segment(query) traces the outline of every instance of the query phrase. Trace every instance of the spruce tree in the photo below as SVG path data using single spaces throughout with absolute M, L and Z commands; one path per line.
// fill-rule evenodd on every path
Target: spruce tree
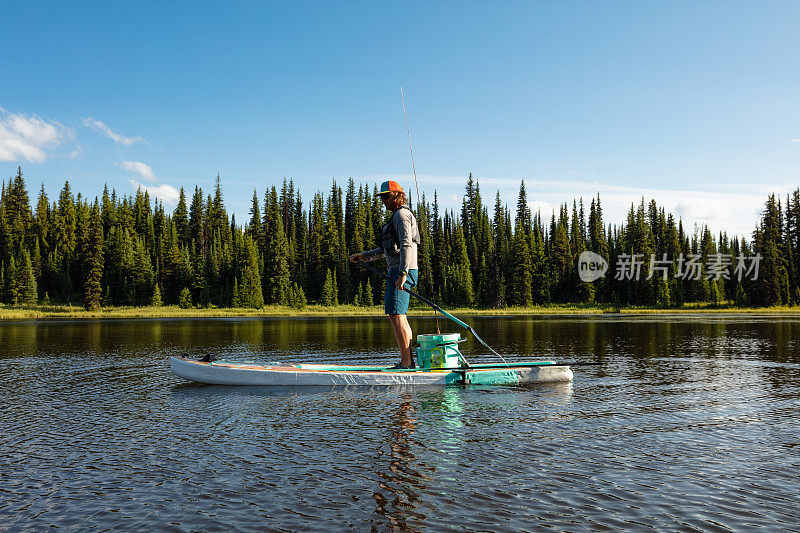
M 361 294 L 361 298 L 362 306 L 367 307 L 371 307 L 373 304 L 373 293 L 371 285 L 368 278 L 363 285 L 362 283 Z
M 17 263 L 17 270 L 16 274 L 17 280 L 17 291 L 18 303 L 29 304 L 37 303 L 37 285 L 33 271 L 29 254 L 27 250 L 22 250 L 19 261 Z
M 234 282 L 232 295 L 231 302 L 231 307 L 235 308 L 239 308 L 244 307 L 239 289 L 238 280 L 237 278 L 234 278 Z
M 154 277 L 153 271 L 149 256 L 146 251 L 144 241 L 145 240 L 138 237 L 133 237 L 133 252 L 130 270 L 130 283 L 129 288 L 134 305 L 142 306 L 149 305 L 152 299 L 152 289 Z
M 157 282 L 154 286 L 152 299 L 150 305 L 156 307 L 162 307 L 163 303 L 161 291 L 159 286 Z
M 95 201 L 90 217 L 88 229 L 88 237 L 84 247 L 84 269 L 86 276 L 84 283 L 84 306 L 87 310 L 92 311 L 99 309 L 101 304 L 102 289 L 101 284 L 104 265 L 102 223 L 98 202 Z
M 206 242 L 206 232 L 204 220 L 205 204 L 203 198 L 203 192 L 199 187 L 195 186 L 195 191 L 192 198 L 189 211 L 189 231 L 191 243 L 191 250 L 196 255 L 204 254 L 207 249 Z
M 180 291 L 179 302 L 179 307 L 183 309 L 188 309 L 193 307 L 191 292 L 186 286 Z
M 462 229 L 460 225 L 455 228 L 453 246 L 453 263 L 447 268 L 447 273 L 450 301 L 451 305 L 464 306 L 469 306 L 473 305 L 475 301 L 472 276 L 466 244 L 464 238 Z
M 69 182 L 67 180 L 59 196 L 55 219 L 54 234 L 56 238 L 56 248 L 62 260 L 61 271 L 68 274 L 75 258 L 73 256 L 76 245 L 76 221 L 75 202 L 71 190 Z M 61 287 L 61 288 L 68 300 L 73 287 Z
M 321 296 L 321 304 L 325 306 L 333 306 L 338 305 L 337 288 L 336 286 L 335 273 L 332 269 L 328 269 L 325 279 Z
M 20 289 L 18 283 L 19 279 L 17 275 L 17 263 L 13 255 L 11 255 L 4 276 L 5 284 L 4 289 L 5 297 L 5 301 L 13 305 L 18 305 L 20 298 Z
M 273 187 L 269 194 L 268 205 L 265 209 L 266 226 L 264 230 L 266 235 L 265 240 L 266 247 L 264 251 L 264 290 L 265 300 L 269 303 L 282 305 L 287 303 L 290 284 L 290 273 L 287 258 L 288 245 L 284 231 L 283 223 L 279 207 L 276 189 Z
M 783 285 L 788 285 L 784 278 L 788 278 L 784 262 L 785 258 L 781 257 L 780 211 L 773 193 L 767 200 L 761 223 L 754 236 L 754 251 L 762 256 L 759 271 L 759 277 L 755 283 L 755 290 L 752 299 L 755 304 L 761 306 L 769 306 L 780 305 L 782 301 L 781 294 Z
M 173 213 L 173 220 L 179 244 L 182 245 L 187 245 L 190 241 L 190 229 L 186 199 L 184 188 L 182 186 L 180 189 L 178 204 Z
M 298 308 L 305 308 L 307 301 L 306 296 L 304 292 L 302 287 L 297 283 L 293 283 L 294 291 L 295 295 L 294 297 L 295 301 L 294 306 Z
M 250 210 L 251 218 L 247 231 L 258 246 L 261 247 L 263 238 L 262 234 L 261 217 L 258 197 L 257 192 L 254 188 L 253 194 L 252 205 Z
M 508 290 L 508 294 L 509 302 L 513 305 L 523 307 L 529 307 L 532 303 L 532 284 L 531 275 L 532 269 L 530 261 L 531 257 L 528 247 L 529 240 L 524 230 L 524 226 L 520 224 L 515 232 L 511 245 L 511 261 L 514 284 Z
M 29 234 L 32 221 L 32 217 L 28 194 L 26 189 L 21 167 L 18 167 L 17 175 L 9 182 L 9 191 L 7 196 L 4 200 L 7 205 L 6 211 L 12 242 L 16 244 L 23 244 Z
M 245 235 L 243 243 L 243 248 L 240 252 L 240 259 L 241 281 L 238 285 L 238 303 L 237 307 L 243 307 L 259 309 L 264 306 L 264 299 L 262 291 L 261 280 L 259 273 L 258 252 L 255 242 L 250 236 Z M 284 301 L 278 302 L 282 304 L 287 303 L 284 297 Z

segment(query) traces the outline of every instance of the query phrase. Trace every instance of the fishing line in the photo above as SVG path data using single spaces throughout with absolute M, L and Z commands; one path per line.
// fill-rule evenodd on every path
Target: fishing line
M 414 177 L 416 193 L 419 207 L 420 202 L 419 189 L 417 179 L 415 171 L 415 167 L 413 155 L 413 149 L 408 118 L 404 101 L 403 87 L 401 85 L 400 89 L 401 93 L 401 99 L 407 130 L 408 135 L 411 158 L 412 168 L 412 172 Z
M 412 165 L 412 171 L 415 183 L 415 187 L 417 199 L 418 211 L 421 205 L 418 183 L 415 170 L 415 165 L 413 155 L 413 147 L 407 113 L 404 101 L 403 87 L 401 85 L 400 89 L 402 106 L 406 124 Z M 436 323 L 437 334 L 440 334 L 439 320 L 435 310 L 435 314 L 434 316 Z M 422 222 L 418 220 L 420 228 L 420 236 L 424 230 L 424 226 Z

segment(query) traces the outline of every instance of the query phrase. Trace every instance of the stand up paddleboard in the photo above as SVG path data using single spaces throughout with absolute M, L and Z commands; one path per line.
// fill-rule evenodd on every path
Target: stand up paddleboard
M 498 385 L 533 383 L 568 382 L 574 378 L 569 365 L 556 363 L 552 361 L 537 361 L 489 364 L 468 364 L 458 349 L 458 343 L 464 340 L 457 334 L 418 335 L 419 346 L 415 349 L 418 369 L 399 369 L 383 366 L 363 366 L 318 364 L 242 363 L 218 361 L 200 361 L 184 357 L 170 357 L 170 364 L 172 372 L 185 379 L 207 384 L 240 385 L 307 386 L 330 385 L 448 385 L 465 384 Z
M 208 362 L 173 356 L 169 360 L 173 374 L 192 381 L 209 384 L 235 385 L 294 386 L 344 385 L 384 386 L 393 385 L 456 385 L 463 384 L 486 385 L 501 385 L 531 383 L 570 382 L 573 378 L 573 373 L 569 366 L 548 361 L 496 364 L 475 364 L 467 368 L 422 368 L 406 370 L 377 366 L 355 366 L 312 364 L 260 364 L 256 363 Z

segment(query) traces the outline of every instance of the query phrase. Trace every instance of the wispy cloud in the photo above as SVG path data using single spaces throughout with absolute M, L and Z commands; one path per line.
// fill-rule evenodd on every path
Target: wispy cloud
M 0 161 L 7 161 L 11 162 L 25 160 L 36 163 L 45 161 L 50 155 L 49 150 L 60 145 L 74 136 L 73 131 L 56 122 L 49 122 L 36 116 L 10 113 L 0 106 Z
M 126 170 L 136 173 L 143 179 L 150 182 L 156 181 L 157 179 L 151 167 L 142 162 L 134 161 L 123 161 L 115 164 Z
M 127 137 L 115 132 L 103 122 L 92 117 L 88 117 L 83 119 L 84 126 L 94 129 L 112 140 L 116 143 L 125 146 L 129 146 L 141 142 L 146 142 L 141 136 L 131 137 Z
M 138 179 L 132 178 L 128 180 L 133 189 L 142 189 L 147 191 L 151 197 L 161 199 L 165 204 L 175 205 L 179 198 L 179 191 L 174 187 L 170 185 L 162 183 L 157 183 L 159 179 L 151 167 L 143 162 L 135 161 L 123 161 L 114 164 L 121 168 L 138 175 Z M 139 180 L 144 180 L 150 183 L 144 183 Z
M 773 192 L 782 196 L 794 189 L 796 185 L 786 184 L 718 184 L 698 190 L 624 186 L 589 180 L 546 178 L 524 178 L 529 207 L 533 213 L 540 212 L 547 222 L 552 212 L 558 212 L 559 207 L 566 201 L 571 209 L 573 199 L 583 198 L 587 217 L 590 200 L 599 193 L 603 210 L 603 218 L 606 223 L 625 223 L 631 204 L 638 206 L 643 197 L 647 203 L 652 198 L 669 213 L 681 218 L 685 228 L 690 232 L 695 224 L 708 226 L 713 232 L 726 230 L 729 235 L 750 236 L 763 210 L 767 195 Z M 428 199 L 432 201 L 434 188 L 439 190 L 440 208 L 460 210 L 466 176 L 438 176 L 428 175 L 419 177 Z M 491 217 L 494 203 L 495 192 L 499 190 L 502 203 L 511 209 L 513 220 L 521 177 L 474 176 L 479 183 L 484 202 L 488 204 Z M 401 184 L 413 184 L 413 176 L 394 175 Z M 416 199 L 412 188 L 412 196 Z
M 792 143 L 800 143 L 800 138 L 795 138 L 790 141 Z
M 179 191 L 174 187 L 168 184 L 152 185 L 144 184 L 136 180 L 132 179 L 128 181 L 133 187 L 135 189 L 141 188 L 147 191 L 151 197 L 159 198 L 168 204 L 175 205 L 179 198 Z

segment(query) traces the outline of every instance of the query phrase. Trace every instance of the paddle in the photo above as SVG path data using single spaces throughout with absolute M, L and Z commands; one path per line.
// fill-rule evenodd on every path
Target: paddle
M 495 355 L 499 357 L 505 364 L 505 358 L 497 352 L 485 342 L 482 339 L 469 324 L 446 312 L 433 302 L 415 292 L 403 287 L 406 292 L 425 303 L 460 326 L 468 330 L 478 341 Z M 357 259 L 358 264 L 372 271 L 391 283 L 395 283 L 388 276 L 360 259 Z

